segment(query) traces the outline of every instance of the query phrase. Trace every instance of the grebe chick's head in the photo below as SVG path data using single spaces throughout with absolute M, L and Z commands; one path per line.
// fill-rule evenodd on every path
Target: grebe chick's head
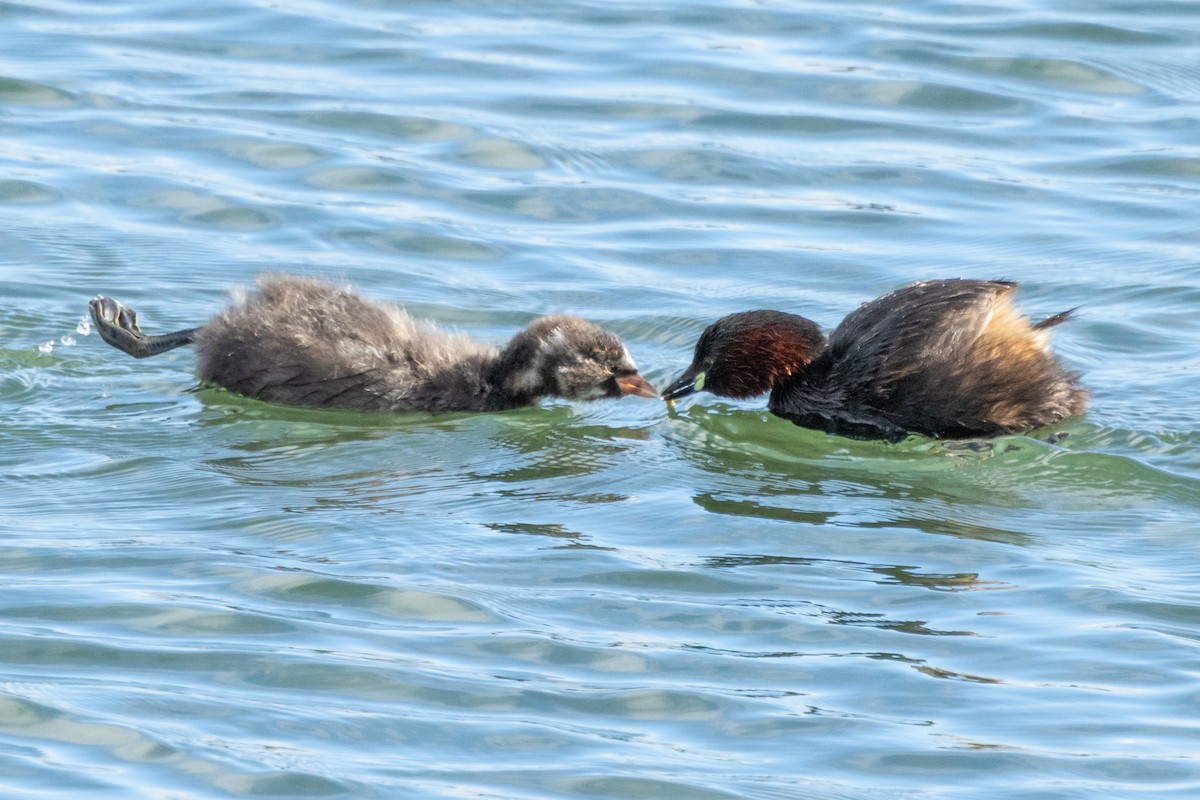
M 701 391 L 736 399 L 751 398 L 768 391 L 787 377 L 802 372 L 824 347 L 825 338 L 816 324 L 806 318 L 779 311 L 758 310 L 732 314 L 718 320 L 706 328 L 696 345 L 692 362 L 685 372 L 661 394 L 668 402 Z
M 585 400 L 628 395 L 656 398 L 660 395 L 639 373 L 623 342 L 617 335 L 581 318 L 568 316 L 549 316 L 537 319 L 511 341 L 497 365 L 496 382 L 510 394 L 535 396 L 550 395 L 573 400 Z

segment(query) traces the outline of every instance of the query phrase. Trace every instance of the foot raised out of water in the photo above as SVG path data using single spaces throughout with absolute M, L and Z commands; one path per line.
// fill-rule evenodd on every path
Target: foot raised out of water
M 137 312 L 112 298 L 98 296 L 89 301 L 89 310 L 96 329 L 101 338 L 110 345 L 136 358 L 149 357 L 192 342 L 198 329 L 189 329 L 159 336 L 148 336 L 140 330 Z

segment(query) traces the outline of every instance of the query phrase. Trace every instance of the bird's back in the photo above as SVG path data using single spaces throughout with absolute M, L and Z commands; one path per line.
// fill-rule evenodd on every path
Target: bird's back
M 415 320 L 398 307 L 371 302 L 350 291 L 320 281 L 286 276 L 268 276 L 259 280 L 258 289 L 215 317 L 198 335 L 197 376 L 240 394 L 272 402 L 313 406 L 399 410 L 470 407 L 469 400 L 483 392 L 480 364 L 495 356 L 495 350 Z
M 1078 383 L 1078 374 L 1063 369 L 1050 350 L 1047 328 L 1067 318 L 1064 313 L 1033 327 L 1012 304 L 1017 284 L 1002 281 L 940 280 L 914 283 L 857 308 L 832 332 L 826 349 L 802 379 L 785 384 L 771 396 L 772 410 L 806 424 L 852 435 L 895 439 L 910 431 L 941 437 L 990 436 L 1038 427 L 1083 412 L 1088 394 Z

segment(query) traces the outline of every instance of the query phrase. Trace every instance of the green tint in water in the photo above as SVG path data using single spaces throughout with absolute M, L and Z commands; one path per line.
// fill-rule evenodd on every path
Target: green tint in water
M 1185 4 L 975 6 L 853 3 L 496 6 L 335 2 L 295 9 L 233 2 L 201 8 L 169 1 L 132 7 L 7 7 L 0 79 L 4 174 L 0 182 L 0 532 L 0 793 L 6 797 L 701 798 L 1193 798 L 1197 793 L 1200 463 L 1196 101 L 1195 11 Z M 780 307 L 832 326 L 859 304 L 913 279 L 953 276 L 1018 279 L 1031 317 L 1082 304 L 1076 320 L 1055 330 L 1056 347 L 1096 391 L 1086 419 L 984 445 L 911 439 L 894 446 L 831 437 L 769 417 L 761 400 L 734 405 L 700 395 L 677 406 L 639 400 L 544 407 L 497 415 L 387 416 L 277 408 L 195 385 L 187 350 L 134 362 L 77 328 L 89 297 L 102 292 L 138 308 L 147 331 L 198 325 L 223 305 L 225 291 L 268 269 L 330 276 L 497 343 L 543 312 L 579 313 L 621 333 L 646 376 L 660 388 L 683 368 L 703 327 L 730 311 Z

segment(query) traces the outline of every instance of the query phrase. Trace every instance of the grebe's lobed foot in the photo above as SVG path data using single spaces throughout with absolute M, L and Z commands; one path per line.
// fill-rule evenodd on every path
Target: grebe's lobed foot
M 89 301 L 89 310 L 97 332 L 103 340 L 112 346 L 130 355 L 140 358 L 150 355 L 146 350 L 145 336 L 140 330 L 136 312 L 112 298 L 98 296 Z
M 194 342 L 199 329 L 192 328 L 161 335 L 148 336 L 140 330 L 137 313 L 114 299 L 98 296 L 89 301 L 89 309 L 97 331 L 103 340 L 112 346 L 136 358 L 143 358 L 158 354 Z
M 89 309 L 93 319 L 97 326 L 102 329 L 110 328 L 114 325 L 140 334 L 137 315 L 134 310 L 124 306 L 117 300 L 102 296 L 97 296 L 89 302 Z

